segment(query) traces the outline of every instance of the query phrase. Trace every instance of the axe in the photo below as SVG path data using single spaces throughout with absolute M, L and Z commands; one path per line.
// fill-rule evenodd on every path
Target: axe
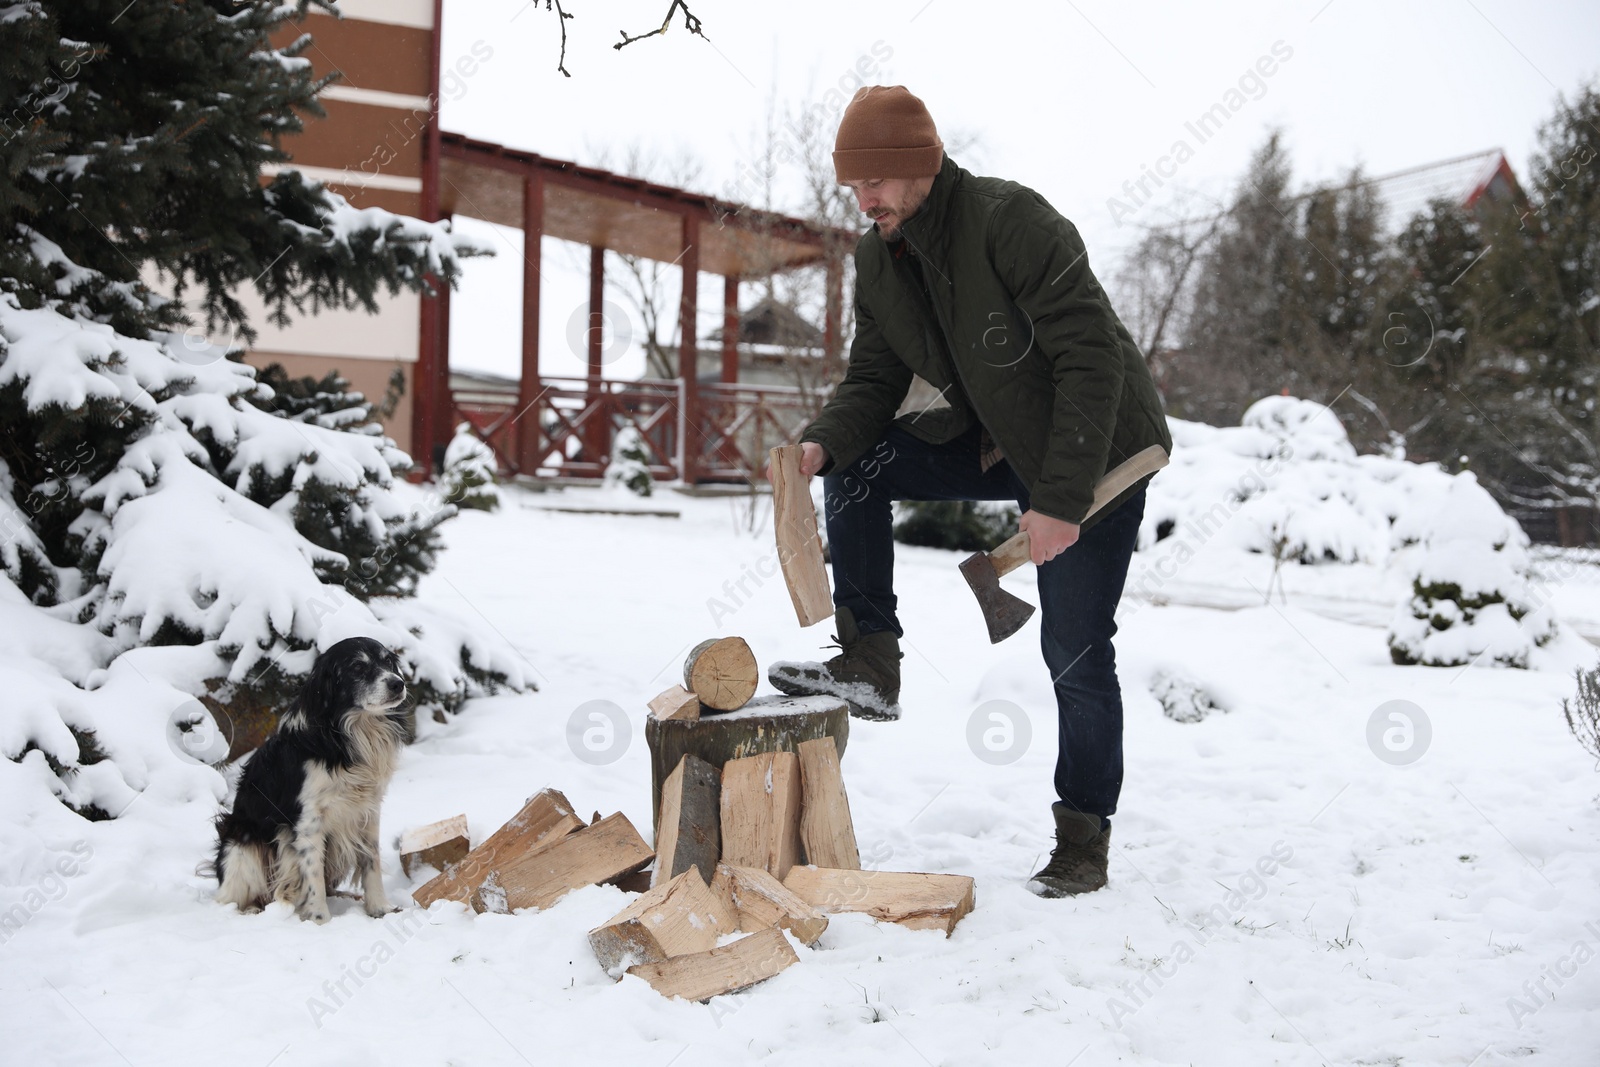
M 960 569 L 976 596 L 988 627 L 991 643 L 998 643 L 1012 635 L 1026 623 L 1035 610 L 1033 606 L 1000 588 L 998 579 L 1032 559 L 1029 535 L 1023 530 L 991 551 L 975 553 L 960 564 Z M 1161 445 L 1152 445 L 1131 457 L 1108 472 L 1095 487 L 1092 504 L 1084 520 L 1095 514 L 1113 499 L 1143 478 L 1156 472 L 1168 464 L 1169 457 Z

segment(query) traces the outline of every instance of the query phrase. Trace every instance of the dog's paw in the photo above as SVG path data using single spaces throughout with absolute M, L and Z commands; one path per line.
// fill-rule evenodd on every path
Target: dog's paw
M 298 910 L 299 917 L 303 920 L 309 920 L 319 925 L 329 923 L 331 916 L 328 908 L 325 903 L 320 905 L 306 906 Z
M 400 912 L 402 908 L 390 904 L 386 901 L 377 901 L 373 902 L 364 902 L 364 910 L 369 917 L 380 918 L 386 915 Z

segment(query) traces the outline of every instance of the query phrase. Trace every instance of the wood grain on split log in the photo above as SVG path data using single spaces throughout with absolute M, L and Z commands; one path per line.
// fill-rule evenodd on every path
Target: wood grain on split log
M 785 886 L 814 907 L 826 913 L 856 912 L 915 929 L 938 929 L 949 935 L 961 918 L 971 911 L 975 902 L 974 879 L 958 875 L 830 869 L 796 865 L 784 880 Z
M 800 474 L 799 465 L 802 449 L 801 445 L 784 445 L 769 450 L 773 477 L 774 529 L 780 564 L 800 625 L 805 628 L 830 617 L 835 611 L 817 525 L 815 509 L 806 478 Z
M 589 941 L 603 969 L 618 979 L 625 964 L 661 962 L 673 956 L 714 949 L 720 936 L 737 930 L 737 914 L 723 894 L 714 893 L 693 867 L 681 875 L 644 893 L 611 919 L 589 932 Z
M 722 860 L 728 864 L 763 869 L 781 881 L 794 864 L 801 861 L 799 830 L 801 790 L 798 756 L 782 750 L 729 761 L 722 767 L 721 810 Z
M 742 707 L 754 694 L 761 678 L 757 662 L 747 643 L 738 636 L 703 641 L 689 653 L 684 666 L 684 687 L 697 695 L 703 710 L 732 711 Z
M 647 704 L 652 715 L 659 719 L 698 719 L 700 712 L 699 698 L 679 684 L 673 686 L 659 694 Z
M 424 909 L 437 900 L 447 899 L 470 903 L 474 893 L 499 867 L 513 857 L 525 855 L 552 844 L 566 835 L 585 826 L 583 820 L 575 814 L 567 798 L 557 790 L 547 788 L 529 799 L 520 811 L 453 867 L 413 891 L 412 897 Z
M 802 783 L 802 803 L 801 840 L 808 864 L 834 869 L 860 869 L 860 860 L 848 799 L 843 780 L 837 747 L 824 738 L 803 742 L 798 746 Z
M 471 902 L 476 911 L 510 912 L 522 908 L 548 908 L 571 890 L 611 880 L 644 867 L 654 857 L 652 851 L 625 816 L 619 812 L 565 836 L 548 846 L 504 859 L 472 895 Z
M 737 914 L 739 930 L 753 933 L 773 926 L 787 930 L 805 945 L 813 944 L 828 927 L 827 917 L 786 887 L 765 870 L 722 863 L 718 865 L 711 889 L 713 893 L 728 899 Z
M 742 990 L 774 976 L 799 960 L 781 930 L 769 929 L 745 937 L 720 948 L 677 956 L 662 962 L 636 965 L 627 972 L 642 978 L 664 996 L 703 1001 L 715 996 Z

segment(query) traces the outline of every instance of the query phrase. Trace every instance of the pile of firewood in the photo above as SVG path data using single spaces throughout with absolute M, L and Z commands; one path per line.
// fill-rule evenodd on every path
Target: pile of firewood
M 702 752 L 684 751 L 661 785 L 653 851 L 621 813 L 584 822 L 561 793 L 548 788 L 530 799 L 517 815 L 475 848 L 469 848 L 463 816 L 409 832 L 401 840 L 401 862 L 407 874 L 425 864 L 443 872 L 412 893 L 423 908 L 440 899 L 459 900 L 479 912 L 509 913 L 522 908 L 546 909 L 572 889 L 608 882 L 641 895 L 588 936 L 599 963 L 613 978 L 636 974 L 665 995 L 700 1000 L 750 987 L 799 961 L 785 933 L 804 945 L 813 945 L 826 929 L 830 913 L 856 912 L 917 929 L 951 930 L 974 905 L 973 879 L 957 875 L 862 871 L 840 762 L 848 719 L 820 699 L 765 698 L 746 708 L 755 689 L 755 661 L 742 639 L 730 638 L 697 646 L 686 665 L 684 683 L 650 701 L 652 729 L 670 720 L 706 720 L 686 744 Z M 811 730 L 833 728 L 841 735 L 803 738 L 807 730 L 767 726 L 785 717 L 806 719 Z M 740 717 L 708 721 L 743 707 L 743 721 L 762 727 L 755 733 L 736 729 Z M 770 742 L 772 750 L 735 754 Z

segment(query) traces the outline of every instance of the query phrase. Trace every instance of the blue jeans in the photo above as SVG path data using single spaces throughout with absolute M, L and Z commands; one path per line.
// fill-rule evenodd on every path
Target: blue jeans
M 1057 705 L 1059 747 L 1054 786 L 1062 802 L 1075 810 L 1107 818 L 1115 812 L 1123 775 L 1122 735 L 1123 711 L 1112 638 L 1117 629 L 1114 619 L 1144 511 L 1145 493 L 1142 489 L 1082 534 L 1077 543 L 1037 570 L 1043 656 L 1052 678 Z M 1015 500 L 1023 512 L 1029 508 L 1027 488 L 1006 461 L 980 471 L 978 427 L 947 445 L 930 445 L 891 425 L 882 441 L 854 464 L 824 477 L 825 517 L 834 574 L 836 606 L 850 608 L 862 634 L 892 630 L 903 637 L 893 586 L 892 500 Z M 976 603 L 961 607 L 974 613 L 970 630 L 976 643 L 983 632 Z

